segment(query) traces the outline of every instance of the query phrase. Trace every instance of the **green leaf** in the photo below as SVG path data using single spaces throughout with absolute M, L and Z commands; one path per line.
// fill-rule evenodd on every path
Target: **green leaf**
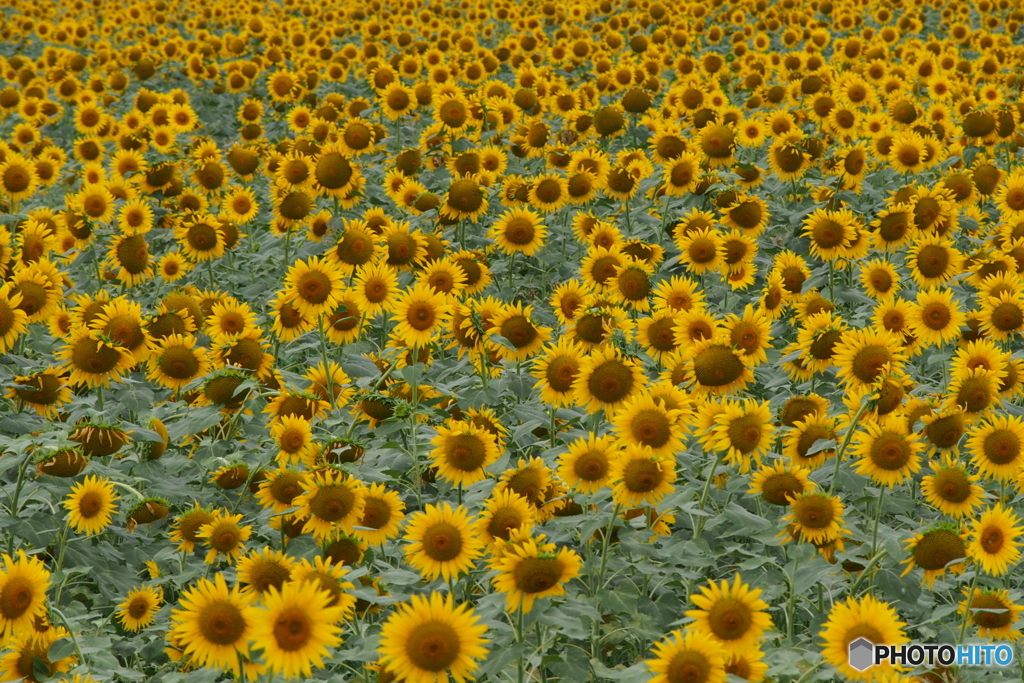
M 51 645 L 48 651 L 47 658 L 52 662 L 68 657 L 74 653 L 76 649 L 73 641 L 69 638 L 60 638 Z

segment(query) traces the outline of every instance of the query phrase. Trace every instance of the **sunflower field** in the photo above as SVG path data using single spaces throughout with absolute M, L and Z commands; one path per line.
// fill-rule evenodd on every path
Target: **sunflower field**
M 716 683 L 1024 681 L 1024 160 L 1024 7 L 1010 0 L 410 0 L 322 3 L 299 0 L 5 0 L 0 18 L 0 681 L 105 682 Z M 857 668 L 847 651 L 860 637 L 874 644 L 1003 644 L 1015 654 L 1008 666 L 879 665 Z

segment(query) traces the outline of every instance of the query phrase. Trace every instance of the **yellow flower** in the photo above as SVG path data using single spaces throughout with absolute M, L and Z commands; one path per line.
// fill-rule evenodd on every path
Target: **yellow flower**
M 83 482 L 74 485 L 63 505 L 68 511 L 68 524 L 79 533 L 94 535 L 102 532 L 110 523 L 112 515 L 117 509 L 116 501 L 118 497 L 114 494 L 114 486 L 109 479 L 88 475 Z

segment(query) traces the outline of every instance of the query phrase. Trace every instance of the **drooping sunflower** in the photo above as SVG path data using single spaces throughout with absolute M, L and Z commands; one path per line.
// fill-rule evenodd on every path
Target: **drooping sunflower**
M 649 683 L 725 683 L 726 677 L 724 650 L 717 642 L 694 631 L 685 631 L 675 630 L 653 646 L 654 658 L 646 660 L 645 665 L 654 674 Z
M 1010 509 L 1005 508 L 1001 502 L 984 512 L 972 522 L 971 539 L 968 548 L 969 555 L 981 568 L 985 573 L 995 576 L 1003 576 L 1021 557 L 1020 542 L 1021 535 L 1024 531 L 1020 518 Z
M 452 580 L 471 570 L 476 559 L 480 556 L 482 543 L 473 531 L 473 526 L 468 514 L 468 510 L 461 505 L 454 508 L 448 503 L 437 505 L 426 504 L 425 510 L 414 513 L 408 518 L 404 539 L 408 544 L 405 548 L 406 561 L 429 581 L 442 576 L 445 580 Z
M 924 571 L 922 583 L 930 589 L 933 585 L 935 580 L 948 569 L 957 575 L 964 571 L 963 561 L 967 556 L 967 538 L 956 524 L 942 523 L 921 533 L 916 534 L 905 542 L 910 555 L 904 562 L 908 565 L 900 577 L 905 576 L 916 567 L 921 567 Z
M 138 632 L 154 623 L 155 615 L 163 601 L 162 589 L 157 586 L 145 586 L 130 590 L 126 595 L 124 600 L 118 605 L 117 617 L 123 628 L 134 632 Z
M 76 531 L 90 536 L 100 533 L 110 524 L 113 513 L 117 510 L 116 502 L 119 498 L 115 495 L 113 484 L 106 477 L 87 476 L 83 482 L 75 484 L 63 504 L 68 511 L 68 524 Z
M 900 620 L 896 611 L 887 603 L 880 601 L 869 593 L 862 598 L 848 597 L 845 601 L 834 603 L 820 635 L 823 640 L 823 656 L 827 663 L 838 668 L 840 674 L 854 681 L 874 680 L 878 673 L 892 672 L 892 665 L 886 662 L 863 672 L 853 668 L 849 662 L 849 644 L 859 638 L 864 638 L 870 642 L 892 646 L 905 644 L 909 640 L 904 633 L 905 623 Z
M 693 594 L 689 597 L 697 609 L 685 611 L 685 615 L 695 620 L 691 627 L 694 632 L 718 644 L 726 654 L 738 654 L 747 651 L 757 643 L 763 632 L 772 627 L 772 620 L 767 611 L 768 606 L 760 597 L 762 591 L 744 583 L 737 572 L 732 582 L 724 580 L 719 583 L 712 581 L 706 586 L 700 586 L 700 594 Z
M 434 592 L 428 597 L 413 595 L 408 603 L 401 603 L 382 626 L 378 650 L 382 664 L 400 680 L 410 683 L 433 683 L 447 679 L 448 673 L 456 681 L 472 680 L 478 667 L 477 661 L 486 657 L 487 629 L 467 603 L 456 607 L 452 596 Z
M 339 622 L 344 618 L 344 607 L 330 604 L 334 597 L 329 591 L 322 588 L 318 580 L 300 582 L 287 582 L 279 589 L 273 586 L 269 587 L 263 597 L 264 610 L 257 612 L 252 624 L 251 639 L 261 647 L 264 662 L 268 668 L 288 679 L 311 676 L 314 667 L 323 667 L 324 658 L 330 656 L 330 649 L 338 646 L 341 642 Z
M 564 595 L 566 583 L 579 575 L 582 564 L 578 553 L 566 547 L 558 548 L 552 543 L 539 543 L 531 538 L 525 542 L 514 544 L 493 567 L 499 572 L 493 579 L 494 589 L 506 595 L 506 609 L 511 612 L 518 610 L 524 613 L 532 610 L 535 600 L 551 596 Z
M 239 656 L 248 656 L 254 628 L 259 612 L 252 605 L 252 598 L 241 593 L 238 585 L 229 590 L 223 574 L 217 573 L 213 581 L 202 578 L 193 586 L 185 590 L 179 601 L 180 607 L 171 613 L 172 625 L 167 638 L 176 642 L 194 665 L 232 671 L 237 674 L 239 670 Z

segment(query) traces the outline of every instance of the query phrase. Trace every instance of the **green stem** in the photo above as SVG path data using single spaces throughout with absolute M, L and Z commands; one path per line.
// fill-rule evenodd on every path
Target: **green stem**
M 971 610 L 973 602 L 974 593 L 978 583 L 978 579 L 980 571 L 980 567 L 975 567 L 974 575 L 971 582 L 967 596 L 966 607 L 963 622 L 960 629 L 957 644 L 964 642 L 967 629 L 971 619 Z
M 719 450 L 713 465 L 707 476 L 698 504 L 699 509 L 703 512 L 710 493 L 710 488 L 716 472 L 722 461 L 725 453 Z M 699 538 L 705 525 L 706 517 L 702 515 L 698 520 L 694 531 L 693 540 Z
M 604 579 L 607 567 L 608 553 L 612 534 L 622 506 L 617 502 L 602 541 L 601 561 L 597 581 L 595 586 L 596 590 L 600 590 L 604 588 Z
M 521 602 L 517 612 L 516 638 L 516 642 L 521 645 L 523 641 L 523 613 Z M 524 679 L 524 669 L 525 671 L 523 652 L 521 648 L 519 654 L 517 661 L 517 683 L 523 683 Z
M 323 314 L 321 313 L 319 317 L 319 325 L 318 325 L 320 353 L 324 368 L 326 389 L 328 396 L 329 404 L 332 410 L 336 407 L 333 378 L 328 358 L 327 341 Z
M 878 529 L 881 515 L 884 503 L 885 494 L 888 488 L 882 485 L 879 495 L 872 529 L 871 556 L 874 556 L 877 550 L 877 545 Z
M 861 418 L 868 408 L 870 402 L 865 396 L 862 400 L 859 408 L 845 434 L 844 439 L 837 451 L 835 456 L 836 462 L 833 473 L 832 480 L 828 494 L 830 497 L 834 494 L 837 484 L 837 479 L 844 452 L 852 439 Z
M 790 589 L 786 607 L 787 629 L 786 633 L 787 641 L 792 642 L 794 630 L 794 625 L 796 601 L 796 595 L 795 576 L 797 568 L 797 562 L 794 558 L 793 568 L 789 578 Z

